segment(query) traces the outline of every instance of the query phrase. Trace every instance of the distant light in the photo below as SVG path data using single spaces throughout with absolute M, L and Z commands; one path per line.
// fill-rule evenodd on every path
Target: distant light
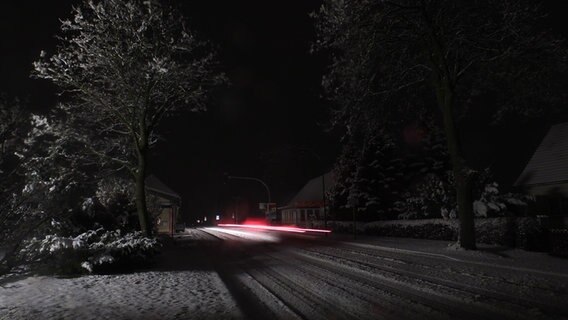
M 201 219 L 200 221 L 198 218 L 197 223 L 201 223 Z
M 204 220 L 205 223 L 207 221 L 207 217 L 204 217 L 203 221 Z
M 217 214 L 215 218 L 217 222 L 218 221 L 220 220 L 220 216 L 218 215 Z
M 244 225 L 236 224 L 220 224 L 217 226 L 226 227 L 236 227 L 243 228 L 260 229 L 265 230 L 280 231 L 300 233 L 312 232 L 321 233 L 331 233 L 331 230 L 319 229 L 307 229 L 295 227 L 282 227 L 262 225 L 242 224 Z

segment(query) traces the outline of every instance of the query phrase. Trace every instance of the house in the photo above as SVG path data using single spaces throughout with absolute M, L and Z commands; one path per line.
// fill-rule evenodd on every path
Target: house
M 328 208 L 329 205 L 325 198 L 325 193 L 329 192 L 335 182 L 332 171 L 325 174 L 325 175 L 314 178 L 308 181 L 304 186 L 292 199 L 286 206 L 279 208 L 281 215 L 281 223 L 287 225 L 310 226 L 314 220 L 324 220 L 324 209 Z
M 181 204 L 181 197 L 175 192 L 167 186 L 154 175 L 150 175 L 145 180 L 146 188 L 148 197 L 147 198 L 149 203 L 148 210 L 151 212 L 156 224 L 158 234 L 164 234 L 173 235 L 175 232 L 175 225 L 178 220 Z
M 555 125 L 551 127 L 515 183 L 515 186 L 523 188 L 528 193 L 535 196 L 537 200 L 537 208 L 539 214 L 554 215 L 568 215 L 568 122 Z

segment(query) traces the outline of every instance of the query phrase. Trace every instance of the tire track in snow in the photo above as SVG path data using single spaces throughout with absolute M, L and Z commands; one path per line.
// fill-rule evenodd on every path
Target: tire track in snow
M 270 289 L 263 285 L 247 272 L 243 271 L 235 278 L 240 282 L 242 286 L 246 287 L 253 295 L 257 297 L 264 307 L 270 311 L 270 318 L 286 320 L 298 320 L 303 318 L 292 310 L 294 306 L 289 306 L 276 295 Z
M 447 300 L 462 304 L 459 310 L 469 310 L 473 313 L 486 318 L 488 314 L 493 314 L 496 318 L 503 317 L 532 319 L 543 315 L 541 310 L 534 310 L 535 302 L 520 299 L 507 295 L 503 295 L 497 292 L 435 277 L 429 276 L 424 273 L 410 271 L 371 262 L 367 259 L 362 259 L 349 252 L 333 253 L 328 251 L 342 251 L 335 248 L 318 248 L 318 250 L 304 250 L 305 256 L 323 260 L 328 260 L 367 272 L 373 275 L 377 275 L 376 271 L 381 271 L 386 274 L 385 278 L 426 293 Z M 540 307 L 549 310 L 557 308 L 546 305 Z M 475 308 L 470 307 L 475 303 Z M 556 314 L 561 311 L 555 310 Z
M 474 269 L 464 272 L 464 267 L 471 268 L 466 264 L 453 261 L 446 261 L 443 265 L 445 269 L 440 269 L 440 265 L 436 258 L 426 258 L 419 261 L 402 260 L 407 266 L 400 266 L 392 267 L 378 261 L 384 259 L 385 252 L 373 250 L 367 246 L 361 247 L 349 247 L 327 248 L 322 250 L 340 251 L 335 256 L 344 257 L 349 254 L 351 260 L 369 264 L 373 267 L 411 277 L 423 278 L 427 281 L 465 292 L 472 292 L 475 299 L 485 298 L 492 301 L 500 307 L 507 304 L 511 310 L 523 309 L 535 316 L 539 316 L 538 312 L 545 312 L 568 317 L 568 309 L 563 302 L 562 297 L 551 296 L 551 289 L 538 285 L 545 280 L 532 274 L 523 273 L 516 276 L 525 278 L 530 276 L 535 277 L 529 287 L 525 281 L 510 281 L 507 277 L 512 277 L 511 273 L 499 277 L 485 274 L 486 270 Z M 489 280 L 492 288 L 485 288 L 481 285 L 488 285 L 479 279 Z M 426 264 L 429 259 L 436 262 L 433 264 Z M 495 282 L 499 282 L 500 287 L 496 287 Z M 507 291 L 507 295 L 499 291 Z M 385 254 L 392 256 L 393 252 Z M 523 292 L 526 296 L 520 296 Z M 420 268 L 427 270 L 416 270 Z
M 286 262 L 270 266 L 263 263 L 259 263 L 259 258 L 266 258 L 272 262 L 276 261 L 273 256 L 267 254 L 263 256 L 243 263 L 241 266 L 250 276 L 297 315 L 305 319 L 377 319 L 373 317 L 366 316 L 369 308 L 362 308 L 360 303 L 356 305 L 357 301 L 350 299 L 351 300 L 338 301 L 337 296 L 342 289 L 335 286 L 328 286 L 320 279 L 304 273 L 298 273 L 296 266 Z M 351 294 L 344 290 L 343 296 Z M 340 302 L 348 301 L 349 305 Z
M 557 303 L 564 295 L 561 286 L 555 286 L 551 279 L 542 278 L 548 282 L 538 288 L 540 276 L 530 273 L 526 282 L 520 281 L 526 276 L 519 270 L 484 264 L 488 268 L 476 268 L 477 264 L 439 254 L 417 253 L 411 250 L 405 250 L 347 243 L 336 243 L 336 247 L 325 245 L 283 250 L 281 246 L 270 245 L 271 251 L 280 253 L 257 253 L 242 249 L 242 256 L 248 256 L 247 261 L 238 265 L 245 271 L 239 278 L 240 282 L 250 287 L 251 295 L 264 296 L 263 303 L 275 310 L 282 308 L 289 311 L 288 316 L 293 314 L 309 319 L 319 319 L 330 312 L 338 318 L 367 318 L 365 311 L 378 307 L 381 312 L 379 318 L 388 318 L 394 314 L 404 317 L 405 313 L 399 310 L 407 311 L 412 315 L 405 317 L 414 319 L 417 315 L 436 319 L 446 317 L 464 319 L 497 319 L 510 318 L 529 319 L 568 316 L 568 310 L 564 303 Z M 211 230 L 205 231 L 220 239 L 230 241 L 248 241 L 239 235 Z M 359 306 L 349 311 L 337 310 L 338 297 L 351 294 L 350 299 L 343 299 Z M 275 266 L 258 261 L 263 257 L 278 261 Z M 546 299 L 546 294 L 551 294 L 550 288 L 558 288 L 557 294 Z M 514 274 L 510 278 L 506 271 Z
M 471 301 L 464 301 L 451 296 L 443 295 L 433 289 L 424 286 L 424 283 L 411 284 L 392 278 L 392 274 L 384 275 L 369 269 L 365 270 L 360 264 L 347 263 L 333 259 L 335 257 L 328 255 L 315 256 L 312 254 L 300 253 L 296 253 L 297 256 L 309 263 L 315 264 L 335 273 L 360 282 L 366 282 L 374 287 L 390 292 L 395 295 L 422 305 L 428 306 L 452 319 L 502 319 L 502 316 L 488 314 L 471 305 Z
M 368 283 L 368 279 L 362 279 L 341 274 L 335 273 L 319 265 L 287 255 L 276 254 L 270 256 L 283 262 L 292 264 L 303 273 L 319 279 L 331 287 L 335 287 L 356 298 L 366 302 L 369 306 L 366 310 L 374 310 L 377 314 L 367 316 L 363 314 L 362 318 L 399 319 L 415 319 L 417 313 L 422 315 L 425 318 L 440 319 L 444 317 L 444 314 L 438 312 L 429 306 L 417 303 L 402 296 L 398 296 L 381 288 Z
M 442 274 L 444 278 L 452 277 L 461 283 L 466 282 L 476 287 L 484 285 L 500 295 L 504 291 L 509 293 L 501 297 L 508 297 L 520 295 L 519 298 L 522 304 L 536 300 L 547 302 L 541 303 L 541 307 L 547 306 L 547 308 L 568 315 L 568 308 L 562 309 L 555 308 L 556 305 L 564 305 L 564 301 L 568 298 L 566 294 L 568 285 L 568 273 L 551 272 L 492 263 L 462 259 L 454 259 L 441 263 L 440 259 L 446 259 L 447 255 L 421 253 L 422 257 L 419 261 L 413 257 L 420 252 L 411 250 L 401 250 L 394 248 L 385 248 L 394 250 L 384 250 L 385 247 L 367 244 L 344 242 L 337 247 L 346 247 L 353 252 L 373 257 L 396 256 L 400 259 L 405 259 L 407 264 L 437 272 Z M 399 251 L 403 254 L 394 254 Z
M 331 317 L 325 316 L 330 314 L 329 310 L 319 304 L 319 302 L 313 299 L 314 295 L 308 293 L 300 287 L 294 285 L 284 279 L 279 275 L 269 270 L 256 268 L 252 269 L 248 268 L 247 273 L 261 284 L 274 295 L 277 297 L 295 313 L 306 319 L 318 319 L 325 320 Z

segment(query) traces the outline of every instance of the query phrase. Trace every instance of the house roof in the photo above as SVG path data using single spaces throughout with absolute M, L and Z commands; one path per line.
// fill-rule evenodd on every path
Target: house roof
M 319 176 L 308 181 L 300 191 L 291 200 L 286 207 L 311 206 L 315 204 L 321 205 L 320 201 L 321 202 L 323 198 L 323 193 L 322 176 Z M 334 176 L 332 172 L 327 172 L 323 177 L 324 182 L 325 186 L 325 191 L 328 192 L 335 183 Z
M 538 147 L 525 168 L 515 183 L 515 186 L 528 186 L 535 185 L 552 184 L 564 182 L 568 182 L 568 122 L 552 126 Z
M 178 194 L 167 186 L 155 176 L 153 175 L 149 175 L 145 180 L 146 189 L 169 197 L 177 198 L 181 198 Z

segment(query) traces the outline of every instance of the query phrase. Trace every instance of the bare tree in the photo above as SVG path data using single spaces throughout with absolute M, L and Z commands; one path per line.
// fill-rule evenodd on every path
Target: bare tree
M 336 103 L 332 119 L 335 125 L 347 127 L 347 135 L 356 128 L 367 127 L 369 132 L 378 127 L 392 126 L 394 119 L 411 116 L 431 107 L 439 114 L 445 133 L 450 160 L 454 174 L 460 224 L 459 243 L 463 248 L 475 249 L 474 219 L 472 205 L 472 182 L 476 172 L 467 164 L 460 139 L 460 120 L 468 109 L 475 107 L 481 100 L 492 100 L 497 107 L 496 114 L 501 116 L 505 111 L 512 110 L 528 113 L 535 110 L 535 97 L 543 98 L 539 93 L 549 92 L 544 97 L 560 97 L 550 92 L 559 92 L 554 76 L 564 70 L 566 53 L 560 42 L 537 28 L 542 15 L 529 1 L 515 0 L 386 0 L 382 1 L 370 0 L 357 1 L 327 0 L 315 15 L 318 37 L 313 49 L 329 51 L 332 61 L 322 83 L 328 98 Z M 540 102 L 538 106 L 547 106 L 554 102 L 552 98 L 549 104 Z
M 33 77 L 50 80 L 61 88 L 63 96 L 69 99 L 66 108 L 67 116 L 76 117 L 77 122 L 97 131 L 99 136 L 88 143 L 87 147 L 93 153 L 130 171 L 135 180 L 136 190 L 136 204 L 141 228 L 148 236 L 152 230 L 146 206 L 145 186 L 144 182 L 149 149 L 155 141 L 156 131 L 160 122 L 164 117 L 184 108 L 193 112 L 205 110 L 206 88 L 224 81 L 224 76 L 214 70 L 215 62 L 214 55 L 206 43 L 198 40 L 187 27 L 177 11 L 154 0 L 113 0 L 85 1 L 73 10 L 73 19 L 62 21 L 60 43 L 55 54 L 49 56 L 43 51 L 38 62 L 34 63 Z

